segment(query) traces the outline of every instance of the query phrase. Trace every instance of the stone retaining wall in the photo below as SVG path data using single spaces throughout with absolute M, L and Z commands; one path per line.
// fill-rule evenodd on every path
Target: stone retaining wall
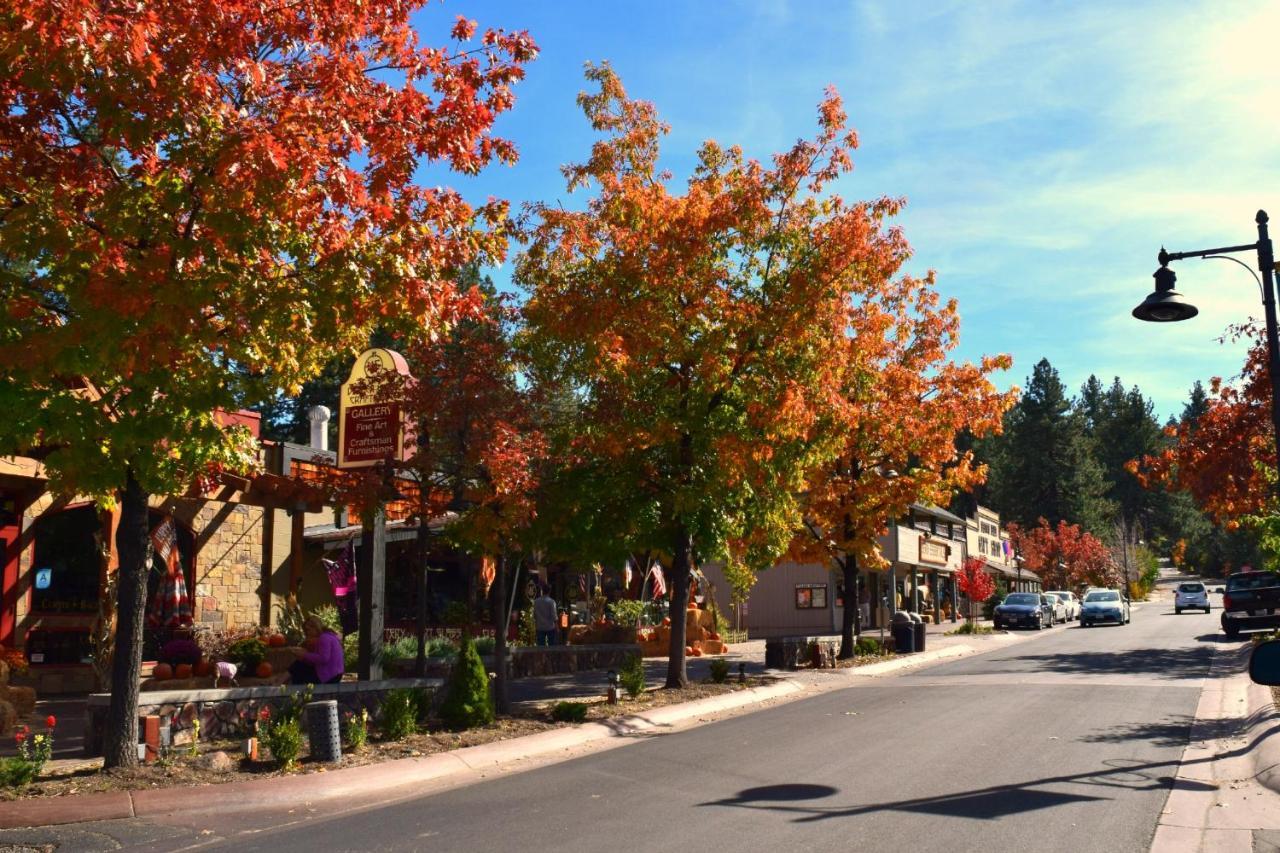
M 511 651 L 511 673 L 513 678 L 531 677 L 574 672 L 617 670 L 632 656 L 641 656 L 641 648 L 638 643 L 624 644 L 555 646 L 547 647 L 518 647 Z
M 140 694 L 138 716 L 158 715 L 163 726 L 167 721 L 175 743 L 190 742 L 194 720 L 199 719 L 201 738 L 245 737 L 263 707 L 279 708 L 293 696 L 306 690 L 304 686 L 280 687 L 248 687 L 175 691 L 148 691 Z M 434 678 L 404 678 L 369 682 L 352 682 L 329 685 L 318 685 L 313 688 L 313 700 L 336 699 L 341 713 L 367 709 L 374 720 L 378 718 L 381 704 L 387 692 L 400 688 L 439 689 L 444 681 Z M 110 694 L 90 694 L 88 703 L 84 740 L 84 753 L 87 758 L 101 755 Z
M 775 669 L 794 670 L 803 665 L 824 668 L 834 667 L 840 644 L 840 638 L 825 636 L 792 636 L 766 639 L 765 667 Z

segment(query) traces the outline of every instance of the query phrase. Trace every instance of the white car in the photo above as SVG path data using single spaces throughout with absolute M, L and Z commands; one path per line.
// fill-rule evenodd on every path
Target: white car
M 1080 613 L 1080 603 L 1074 592 L 1054 590 L 1048 592 L 1063 602 L 1066 612 L 1066 622 L 1078 620 Z
M 1051 610 L 1051 624 L 1062 623 L 1068 622 L 1067 609 L 1065 603 L 1065 599 L 1059 594 L 1051 592 L 1044 594 L 1050 604 Z
M 1184 582 L 1179 585 L 1175 593 L 1175 613 L 1180 614 L 1186 609 L 1202 609 L 1206 613 L 1211 612 L 1211 608 L 1208 591 L 1204 584 L 1199 582 Z

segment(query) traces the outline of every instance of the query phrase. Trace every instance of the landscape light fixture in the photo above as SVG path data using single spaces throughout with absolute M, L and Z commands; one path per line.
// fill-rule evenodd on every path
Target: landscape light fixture
M 1272 244 L 1268 232 L 1268 214 L 1260 209 L 1255 216 L 1258 238 L 1256 243 L 1200 250 L 1169 253 L 1162 248 L 1158 256 L 1160 267 L 1154 274 L 1157 289 L 1131 312 L 1136 319 L 1152 322 L 1173 322 L 1192 318 L 1198 314 L 1198 309 L 1173 289 L 1177 277 L 1168 267 L 1169 262 L 1189 258 L 1212 258 L 1230 260 L 1253 271 L 1245 264 L 1229 255 L 1242 252 L 1256 252 L 1261 279 L 1254 275 L 1261 288 L 1264 308 L 1269 373 L 1272 391 L 1271 412 L 1276 443 L 1277 461 L 1280 462 L 1280 345 L 1278 341 L 1274 274 L 1276 267 Z

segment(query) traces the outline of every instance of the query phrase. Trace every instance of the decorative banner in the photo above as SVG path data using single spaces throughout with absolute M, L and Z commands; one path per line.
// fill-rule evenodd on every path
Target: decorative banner
M 374 348 L 366 351 L 357 357 L 348 380 L 341 386 L 339 420 L 338 468 L 370 467 L 389 460 L 402 460 L 405 456 L 405 428 L 399 400 L 391 397 L 410 376 L 407 363 L 399 353 L 384 348 Z

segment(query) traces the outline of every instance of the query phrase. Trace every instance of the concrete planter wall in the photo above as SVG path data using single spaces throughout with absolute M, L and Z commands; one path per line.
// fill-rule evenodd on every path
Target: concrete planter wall
M 590 671 L 618 670 L 630 656 L 641 656 L 641 646 L 636 643 L 623 644 L 555 646 L 549 647 L 518 647 L 511 651 L 511 673 L 513 678 L 519 678 Z
M 156 715 L 169 724 L 175 743 L 189 742 L 194 720 L 199 719 L 201 738 L 232 738 L 245 736 L 251 721 L 255 720 L 263 707 L 279 708 L 293 696 L 305 690 L 304 686 L 261 687 L 164 691 L 149 691 L 139 694 L 139 716 Z M 355 682 L 314 686 L 313 699 L 333 699 L 338 702 L 340 714 L 368 709 L 371 718 L 377 720 L 385 693 L 400 688 L 439 689 L 444 682 L 437 678 L 404 678 L 367 682 Z M 101 755 L 110 694 L 90 694 L 88 703 L 83 753 L 88 757 Z

